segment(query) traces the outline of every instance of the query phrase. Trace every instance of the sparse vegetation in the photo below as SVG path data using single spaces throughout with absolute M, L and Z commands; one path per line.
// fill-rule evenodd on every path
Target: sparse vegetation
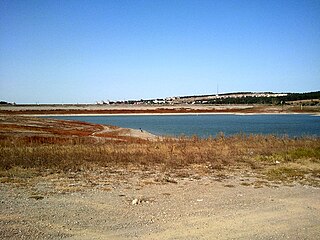
M 188 138 L 184 137 L 179 139 L 167 138 L 162 140 L 137 142 L 133 140 L 125 142 L 112 141 L 96 143 L 83 141 L 75 142 L 72 138 L 62 144 L 50 141 L 46 143 L 42 140 L 37 142 L 33 139 L 28 143 L 26 139 L 14 138 L 8 138 L 0 142 L 0 173 L 2 177 L 16 177 L 35 176 L 37 171 L 43 173 L 49 170 L 56 172 L 78 172 L 107 167 L 135 168 L 146 169 L 157 169 L 165 173 L 176 172 L 176 176 L 186 176 L 186 169 L 197 167 L 201 174 L 209 174 L 220 170 L 241 169 L 248 168 L 265 176 L 270 181 L 296 181 L 319 186 L 320 168 L 320 138 L 307 138 L 291 139 L 285 137 L 281 138 L 273 136 L 251 135 L 237 135 L 225 138 L 222 134 L 215 138 L 201 139 L 197 137 Z M 26 169 L 33 169 L 29 173 Z

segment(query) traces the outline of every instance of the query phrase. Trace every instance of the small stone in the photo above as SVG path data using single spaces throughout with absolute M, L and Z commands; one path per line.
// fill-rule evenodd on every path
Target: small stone
M 134 199 L 133 201 L 132 199 L 132 205 L 136 205 L 139 204 L 139 200 L 138 199 Z

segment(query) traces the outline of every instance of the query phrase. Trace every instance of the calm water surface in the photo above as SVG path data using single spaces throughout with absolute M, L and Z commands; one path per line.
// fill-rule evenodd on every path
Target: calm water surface
M 126 115 L 120 116 L 55 116 L 50 118 L 83 121 L 93 123 L 112 125 L 128 128 L 142 129 L 158 135 L 171 135 L 176 136 L 185 135 L 189 136 L 196 135 L 203 137 L 215 136 L 221 132 L 227 135 L 231 135 L 240 133 L 251 134 L 264 134 L 287 135 L 291 137 L 295 137 L 307 135 L 320 136 L 320 116 L 304 115 L 300 114 L 270 115 L 229 115 L 173 115 L 131 116 Z

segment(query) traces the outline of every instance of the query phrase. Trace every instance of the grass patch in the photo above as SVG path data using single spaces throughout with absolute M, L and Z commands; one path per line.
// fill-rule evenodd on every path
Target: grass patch
M 267 171 L 267 178 L 272 181 L 287 181 L 298 180 L 303 178 L 307 172 L 304 169 L 291 167 L 281 167 L 277 168 L 271 169 Z
M 110 168 L 115 169 L 119 168 L 136 169 L 143 171 L 152 171 L 156 170 L 177 177 L 187 177 L 192 176 L 191 172 L 200 175 L 217 174 L 220 170 L 227 171 L 231 169 L 249 169 L 263 174 L 269 181 L 297 181 L 303 183 L 315 185 L 319 184 L 320 170 L 320 139 L 307 137 L 294 139 L 269 135 L 237 135 L 226 137 L 222 133 L 215 138 L 201 139 L 196 137 L 175 139 L 176 138 L 166 138 L 156 141 L 130 141 L 124 142 L 114 141 L 92 142 L 83 137 L 78 141 L 76 137 L 65 139 L 62 144 L 51 141 L 51 139 L 35 142 L 16 137 L 0 139 L 0 176 L 3 182 L 10 182 L 10 178 L 18 178 L 22 179 L 35 177 L 45 173 L 53 173 L 84 172 L 99 168 Z
M 320 147 L 311 148 L 305 147 L 303 148 L 293 149 L 287 153 L 286 157 L 289 161 L 293 161 L 299 159 L 310 159 L 316 162 L 319 162 L 320 158 Z

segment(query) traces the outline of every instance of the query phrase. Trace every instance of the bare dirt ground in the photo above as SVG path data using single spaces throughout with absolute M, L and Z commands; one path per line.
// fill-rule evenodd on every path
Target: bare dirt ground
M 6 105 L 0 106 L 0 114 L 11 114 L 34 115 L 50 115 L 73 114 L 189 114 L 214 113 L 212 114 L 221 113 L 241 113 L 245 114 L 260 113 L 316 113 L 316 114 L 320 112 L 320 108 L 317 106 L 306 106 L 302 107 L 285 105 L 281 106 L 273 105 L 232 105 L 234 104 L 226 105 L 192 105 L 188 104 L 166 105 L 131 105 L 127 104 L 109 105 L 79 104 L 71 105 L 65 104 L 67 105 L 52 104 L 54 105 Z
M 1 184 L 0 189 L 1 212 L 0 217 L 0 239 L 7 239 L 319 239 L 320 227 L 320 189 L 308 186 L 294 185 L 287 186 L 279 185 L 261 186 L 247 183 L 260 181 L 247 174 L 230 174 L 227 179 L 221 179 L 214 177 L 205 177 L 201 179 L 188 178 L 170 182 L 147 183 L 135 178 L 116 182 L 106 179 L 109 188 L 99 189 L 99 184 L 92 187 L 78 191 L 71 191 L 76 182 L 70 183 L 70 179 L 57 178 L 54 175 L 40 181 L 32 187 L 7 185 Z

